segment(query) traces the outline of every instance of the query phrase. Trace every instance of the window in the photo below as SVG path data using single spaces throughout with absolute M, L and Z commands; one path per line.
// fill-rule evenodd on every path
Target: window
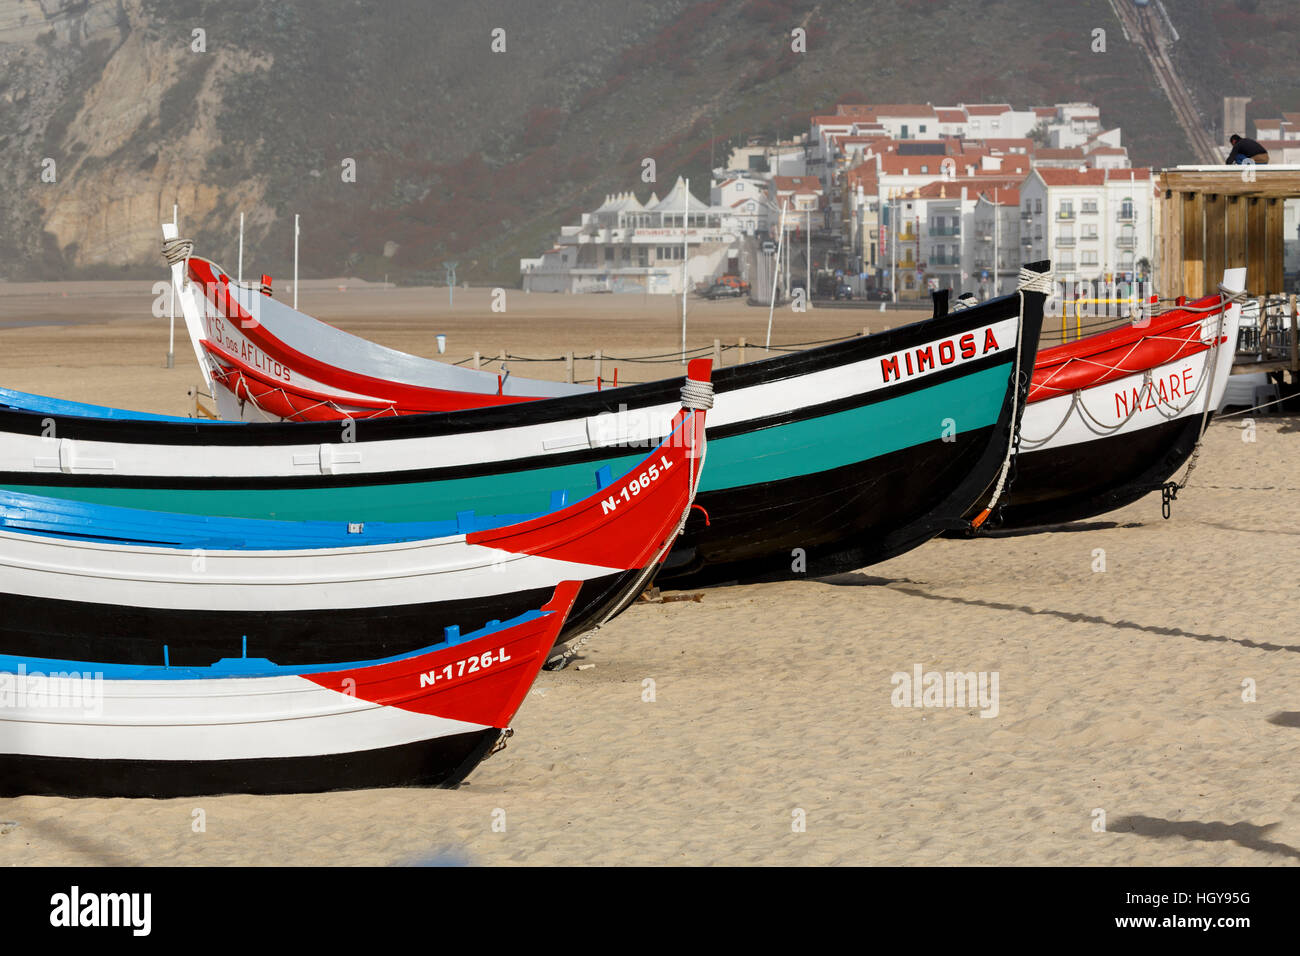
M 642 246 L 637 248 L 637 263 L 639 267 L 644 268 L 648 267 L 649 263 L 648 255 L 649 251 L 647 247 Z
M 1042 199 L 1037 197 L 1034 201 L 1034 212 L 1038 214 L 1042 214 Z
M 1072 219 L 1074 215 L 1073 203 L 1072 200 L 1062 200 L 1059 205 L 1059 218 L 1064 219 Z
M 1080 254 L 1080 264 L 1086 266 L 1096 266 L 1098 263 L 1098 255 L 1096 251 L 1082 251 Z
M 1081 205 L 1081 212 L 1084 214 L 1094 214 L 1098 212 L 1097 199 L 1083 199 Z
M 612 263 L 614 258 L 614 252 L 613 248 L 608 246 L 604 248 L 604 261 L 607 263 Z
M 920 173 L 925 174 L 929 172 L 928 165 L 922 164 L 920 168 Z
M 1082 226 L 1081 231 L 1081 238 L 1095 240 L 1098 238 L 1098 230 L 1096 224 L 1087 224 Z
M 922 134 L 926 133 L 927 127 L 923 124 L 918 126 L 918 133 Z

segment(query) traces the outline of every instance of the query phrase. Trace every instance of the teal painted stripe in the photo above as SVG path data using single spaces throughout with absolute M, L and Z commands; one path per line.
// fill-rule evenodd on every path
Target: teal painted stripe
M 480 514 L 512 514 L 550 511 L 551 491 L 567 489 L 569 503 L 596 493 L 596 471 L 607 464 L 615 476 L 623 476 L 643 460 L 643 454 L 631 453 L 592 462 L 479 477 L 426 482 L 330 488 L 246 490 L 151 489 L 8 485 L 9 490 L 85 502 L 194 514 L 298 520 L 359 521 L 429 521 L 454 519 L 457 512 L 472 510 Z M 710 441 L 700 490 L 716 491 L 816 473 L 874 458 L 942 437 L 943 422 L 950 417 L 958 434 L 995 424 L 1005 393 L 1010 366 L 1002 364 L 886 401 L 815 418 Z
M 790 478 L 845 466 L 941 438 L 945 419 L 953 419 L 955 433 L 963 433 L 995 424 L 1005 396 L 1010 367 L 1003 364 L 875 404 L 709 442 L 700 486 L 706 492 Z

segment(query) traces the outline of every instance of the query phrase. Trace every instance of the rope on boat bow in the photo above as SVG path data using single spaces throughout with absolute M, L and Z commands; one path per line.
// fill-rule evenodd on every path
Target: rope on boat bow
M 1171 504 L 1188 482 L 1197 462 L 1211 413 L 1210 403 L 1213 395 L 1213 386 L 1224 322 L 1230 304 L 1240 306 L 1250 298 L 1244 290 L 1227 289 L 1221 281 L 1217 286 L 1221 301 L 1214 307 L 1195 309 L 1189 311 L 1206 311 L 1221 310 L 1216 328 L 1212 336 L 1211 355 L 1206 362 L 1212 362 L 1209 369 L 1207 391 L 1198 436 L 1181 481 L 1165 483 L 1161 488 L 1162 496 L 1162 518 L 1169 519 L 1171 512 Z
M 686 506 L 674 530 L 665 540 L 651 561 L 643 567 L 626 600 L 609 609 L 605 615 L 585 633 L 559 654 L 547 660 L 543 668 L 549 671 L 561 670 L 573 659 L 599 629 L 628 607 L 650 583 L 659 569 L 660 564 L 681 534 L 692 511 L 697 507 L 694 503 L 707 449 L 707 443 L 704 449 L 694 448 L 698 460 L 691 472 Z M 695 426 L 694 417 L 696 412 L 713 408 L 714 391 L 712 381 L 698 381 L 687 378 L 681 391 L 681 405 L 692 412 L 679 427 L 684 433 L 688 427 L 693 435 Z M 706 524 L 709 519 L 705 510 Z
M 714 389 L 711 381 L 698 381 L 687 378 L 681 390 L 681 403 L 682 407 L 694 410 L 707 410 L 712 408 L 714 403 Z
M 1055 289 L 1051 270 L 1039 273 L 1022 266 L 1019 271 L 1017 290 L 1019 297 L 1017 344 L 1013 373 L 1012 414 L 1012 424 L 1013 432 L 995 488 L 987 506 L 971 523 L 972 530 L 979 529 L 998 504 L 1007 482 L 1020 441 L 1019 409 L 1021 397 L 1021 359 L 1024 342 L 1023 322 L 1026 292 L 1037 292 L 1049 297 Z

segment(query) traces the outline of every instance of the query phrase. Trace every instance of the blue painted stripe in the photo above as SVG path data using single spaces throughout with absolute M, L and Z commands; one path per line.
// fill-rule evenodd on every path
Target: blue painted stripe
M 38 395 L 0 387 L 0 407 L 41 414 L 70 416 L 99 419 L 195 423 L 193 418 L 154 414 L 75 402 Z M 211 422 L 205 420 L 204 424 L 240 424 L 236 422 Z
M 0 654 L 0 674 L 15 674 L 40 675 L 67 674 L 113 680 L 180 680 L 288 676 L 324 673 L 383 665 L 411 659 L 435 651 L 444 650 L 476 641 L 554 613 L 549 611 L 533 610 L 503 622 L 492 622 L 468 634 L 460 635 L 455 628 L 449 628 L 446 640 L 408 653 L 372 660 L 312 665 L 278 665 L 265 658 L 223 658 L 206 667 L 168 667 L 164 665 L 132 665 L 49 659 Z
M 455 509 L 451 518 L 417 521 L 378 521 L 368 518 L 356 521 L 296 520 L 218 516 L 180 512 L 157 511 L 0 489 L 0 529 L 20 533 L 99 542 L 190 550 L 297 550 L 354 547 L 430 540 L 518 524 L 562 508 L 569 497 L 568 490 L 542 492 L 535 476 L 531 482 L 538 492 L 530 497 L 543 507 L 533 512 L 481 514 L 472 509 Z M 588 481 L 600 481 L 609 475 L 609 465 L 595 470 L 589 465 L 581 467 Z M 667 442 L 689 425 L 690 417 L 649 455 L 659 454 Z M 647 454 L 630 457 L 622 474 L 646 459 Z M 472 480 L 486 486 L 498 480 L 495 475 Z

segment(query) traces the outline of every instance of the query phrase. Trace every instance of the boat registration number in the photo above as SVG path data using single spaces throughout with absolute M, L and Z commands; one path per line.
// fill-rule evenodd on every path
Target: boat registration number
M 442 667 L 420 674 L 420 684 L 422 688 L 441 682 L 486 670 L 497 664 L 503 663 L 512 659 L 502 646 L 496 652 L 488 651 L 481 654 L 465 658 Z
M 623 503 L 629 502 L 643 491 L 648 490 L 652 483 L 672 467 L 672 463 L 665 455 L 661 455 L 660 464 L 651 463 L 648 468 L 625 483 L 617 493 L 606 498 L 602 503 L 602 515 L 608 514 L 614 511 Z

